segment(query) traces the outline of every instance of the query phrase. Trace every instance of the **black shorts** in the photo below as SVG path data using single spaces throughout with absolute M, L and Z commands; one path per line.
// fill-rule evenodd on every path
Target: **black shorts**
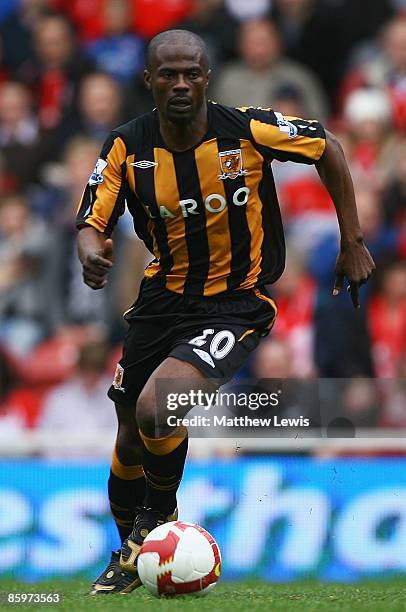
M 221 379 L 221 385 L 231 378 L 241 367 L 250 353 L 257 347 L 261 338 L 268 334 L 275 320 L 276 306 L 264 288 L 235 292 L 224 295 L 209 297 L 184 296 L 168 290 L 152 280 L 143 280 L 138 298 L 133 306 L 124 316 L 129 324 L 123 347 L 123 355 L 117 366 L 113 383 L 108 392 L 109 397 L 116 403 L 135 403 L 148 379 L 156 368 L 169 356 L 188 362 L 198 369 L 206 378 Z

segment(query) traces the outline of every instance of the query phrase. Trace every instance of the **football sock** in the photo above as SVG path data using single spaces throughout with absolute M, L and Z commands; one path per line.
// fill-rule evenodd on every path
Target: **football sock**
M 144 444 L 143 451 L 143 465 L 145 474 L 146 484 L 145 506 L 158 510 L 167 515 L 173 512 L 177 506 L 176 493 L 181 481 L 188 447 L 188 441 L 187 428 L 180 426 L 168 436 L 160 438 L 149 438 L 139 431 Z
M 137 465 L 129 466 L 122 464 L 118 458 L 116 448 L 113 452 L 112 462 L 108 482 L 108 492 L 111 511 L 119 533 L 122 542 L 131 533 L 136 513 L 136 507 L 144 505 L 145 489 L 145 482 L 144 471 L 142 465 Z

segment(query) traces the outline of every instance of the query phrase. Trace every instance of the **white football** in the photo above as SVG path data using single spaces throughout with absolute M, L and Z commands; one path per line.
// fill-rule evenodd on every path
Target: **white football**
M 217 583 L 221 569 L 221 559 L 219 547 L 211 534 L 198 525 L 182 521 L 173 521 L 160 526 L 151 531 L 145 539 L 137 561 L 137 567 L 141 581 L 150 593 L 156 597 L 184 595 L 205 595 Z

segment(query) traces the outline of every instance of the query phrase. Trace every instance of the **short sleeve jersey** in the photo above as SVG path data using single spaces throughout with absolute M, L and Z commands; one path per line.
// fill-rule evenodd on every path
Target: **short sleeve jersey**
M 318 121 L 287 117 L 274 110 L 247 107 L 236 109 L 208 102 L 208 131 L 199 144 L 183 153 L 168 150 L 160 134 L 158 114 L 156 110 L 131 121 L 113 131 L 104 145 L 79 206 L 77 220 L 77 227 L 90 225 L 109 237 L 126 205 L 134 220 L 134 230 L 156 258 L 146 267 L 145 275 L 161 281 L 168 289 L 181 294 L 209 296 L 231 291 L 249 289 L 274 282 L 283 272 L 285 260 L 284 234 L 271 167 L 272 159 L 312 164 L 319 160 L 325 149 L 325 131 Z

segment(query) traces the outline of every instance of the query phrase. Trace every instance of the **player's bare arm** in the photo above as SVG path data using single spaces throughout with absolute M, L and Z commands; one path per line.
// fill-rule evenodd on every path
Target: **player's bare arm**
M 349 169 L 341 145 L 333 134 L 326 130 L 326 150 L 316 165 L 319 174 L 332 199 L 336 209 L 340 229 L 341 239 L 340 251 L 337 258 L 335 270 L 336 276 L 334 285 L 333 294 L 338 295 L 346 278 L 349 283 L 349 289 L 354 307 L 359 308 L 359 286 L 366 282 L 375 268 L 374 262 L 368 250 L 363 241 L 363 237 L 358 218 L 353 185 Z
M 86 284 L 93 289 L 102 289 L 107 283 L 107 274 L 112 266 L 113 244 L 112 239 L 107 239 L 105 235 L 89 225 L 81 229 L 78 234 L 78 254 L 83 267 L 83 277 Z

